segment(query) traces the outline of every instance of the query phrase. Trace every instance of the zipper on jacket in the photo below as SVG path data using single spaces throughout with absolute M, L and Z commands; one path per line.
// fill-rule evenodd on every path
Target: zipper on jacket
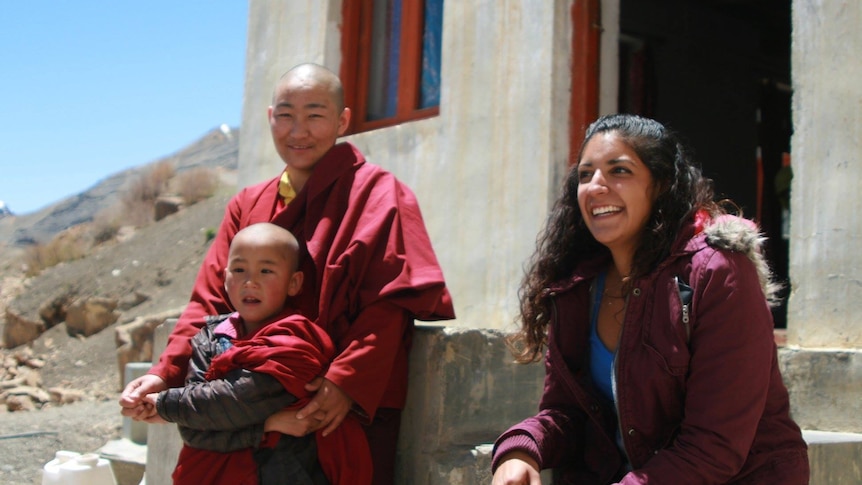
M 690 306 L 693 294 L 693 289 L 677 276 L 674 276 L 674 280 L 678 293 L 681 305 L 681 318 L 685 328 L 686 344 L 688 344 L 690 340 L 691 329 L 690 320 Z
M 611 382 L 611 386 L 618 427 L 618 436 L 614 436 L 614 441 L 617 442 L 617 446 L 623 454 L 625 458 L 625 465 L 627 469 L 631 470 L 631 462 L 626 445 L 626 441 L 623 435 L 624 431 L 622 425 L 620 409 L 617 388 L 618 361 L 623 340 L 623 336 L 626 320 L 628 301 L 627 295 L 624 305 L 624 315 L 616 350 L 614 354 L 612 365 Z

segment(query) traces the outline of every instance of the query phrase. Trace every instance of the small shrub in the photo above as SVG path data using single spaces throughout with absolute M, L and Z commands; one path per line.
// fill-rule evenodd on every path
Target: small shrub
M 169 182 L 175 176 L 175 170 L 170 162 L 162 161 L 151 167 L 147 172 L 147 176 L 151 181 L 152 185 L 159 188 L 159 192 L 156 197 L 167 187 Z
M 167 188 L 169 182 L 174 174 L 174 169 L 169 162 L 163 161 L 147 169 L 131 180 L 125 191 L 121 196 L 121 203 L 123 207 L 123 217 L 127 224 L 132 224 L 139 227 L 152 222 L 154 215 L 154 207 L 155 201 Z
M 177 175 L 174 184 L 175 192 L 182 197 L 186 204 L 191 205 L 211 197 L 215 192 L 218 187 L 219 181 L 218 175 L 214 170 L 204 167 L 195 167 Z
M 216 236 L 217 232 L 216 228 L 209 227 L 204 230 L 205 242 L 203 243 L 207 244 L 213 240 Z
M 94 244 L 98 245 L 114 239 L 119 232 L 121 225 L 121 217 L 114 208 L 108 208 L 97 213 L 90 226 L 90 233 L 93 240 Z
M 25 254 L 25 263 L 27 268 L 26 272 L 27 276 L 35 276 L 45 269 L 56 265 L 63 262 L 79 259 L 86 255 L 89 246 L 82 238 L 71 236 L 61 233 L 48 243 L 44 244 L 37 244 L 27 248 Z

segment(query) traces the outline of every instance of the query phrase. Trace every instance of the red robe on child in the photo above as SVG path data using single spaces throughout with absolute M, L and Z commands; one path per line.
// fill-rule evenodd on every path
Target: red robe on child
M 325 332 L 300 315 L 291 315 L 263 327 L 251 337 L 234 340 L 231 348 L 213 358 L 206 376 L 207 380 L 223 378 L 230 370 L 241 369 L 268 374 L 276 378 L 288 392 L 300 400 L 293 407 L 301 407 L 308 401 L 309 394 L 304 385 L 324 371 L 335 353 L 334 344 Z M 349 414 L 339 427 L 325 438 L 319 430 L 315 436 L 318 446 L 318 460 L 331 485 L 358 485 L 371 483 L 372 471 L 370 451 L 363 431 L 355 416 Z M 173 477 L 175 483 L 206 483 L 212 485 L 258 485 L 257 466 L 250 448 L 228 453 L 222 453 L 183 446 Z M 265 434 L 263 447 L 276 446 L 280 433 Z M 234 325 L 230 320 L 220 325 Z

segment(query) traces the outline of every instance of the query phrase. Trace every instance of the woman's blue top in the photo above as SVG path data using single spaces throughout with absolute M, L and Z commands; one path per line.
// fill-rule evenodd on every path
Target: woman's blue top
M 612 386 L 612 374 L 613 370 L 614 353 L 610 351 L 600 339 L 597 332 L 597 324 L 598 316 L 604 290 L 605 280 L 606 273 L 602 273 L 597 276 L 595 283 L 593 301 L 591 312 L 590 353 L 590 372 L 595 385 L 602 394 L 610 401 L 614 401 Z

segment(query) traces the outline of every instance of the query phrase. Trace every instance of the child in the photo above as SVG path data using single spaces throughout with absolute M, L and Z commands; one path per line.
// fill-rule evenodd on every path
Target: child
M 365 436 L 357 420 L 351 417 L 331 435 L 303 436 L 304 430 L 298 429 L 295 437 L 272 432 L 264 434 L 263 424 L 268 416 L 290 405 L 301 405 L 308 396 L 305 385 L 323 372 L 335 354 L 334 345 L 326 332 L 290 307 L 288 302 L 302 287 L 303 273 L 298 271 L 299 243 L 290 232 L 272 223 L 259 223 L 247 227 L 236 234 L 230 246 L 224 285 L 235 313 L 212 318 L 191 341 L 192 354 L 185 386 L 147 395 L 146 401 L 155 407 L 162 420 L 177 423 L 184 442 L 173 476 L 175 483 L 273 484 L 277 483 L 352 484 L 370 483 L 371 473 L 370 456 Z M 345 459 L 348 446 L 355 459 L 348 467 Z

